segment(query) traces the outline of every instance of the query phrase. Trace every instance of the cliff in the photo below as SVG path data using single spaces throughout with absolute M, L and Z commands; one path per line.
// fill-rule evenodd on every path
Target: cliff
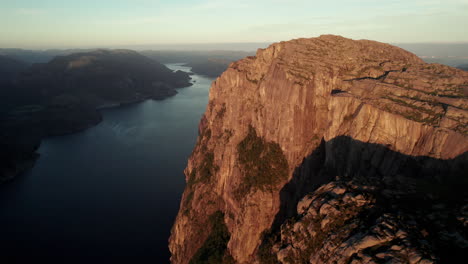
M 367 263 L 388 260 L 426 263 L 458 256 L 467 245 L 467 169 L 468 73 L 448 66 L 425 63 L 415 55 L 391 45 L 365 40 L 356 41 L 336 36 L 327 35 L 311 39 L 300 39 L 273 44 L 266 49 L 259 49 L 255 57 L 248 57 L 232 64 L 212 85 L 207 109 L 200 123 L 198 140 L 185 171 L 187 184 L 170 240 L 173 263 L 330 263 Z

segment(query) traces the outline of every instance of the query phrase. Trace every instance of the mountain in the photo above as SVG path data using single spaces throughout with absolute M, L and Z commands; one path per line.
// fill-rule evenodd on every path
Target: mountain
M 31 65 L 35 63 L 46 63 L 48 62 L 57 56 L 69 55 L 75 53 L 90 52 L 94 50 L 90 49 L 58 49 L 36 50 L 32 50 L 12 48 L 0 48 L 0 55 L 7 56 L 26 63 L 26 64 Z
M 457 68 L 467 71 L 468 71 L 468 64 L 461 64 L 463 65 L 459 65 Z
M 166 63 L 177 63 L 184 62 L 188 66 L 192 67 L 191 71 L 197 74 L 213 77 L 217 77 L 226 70 L 230 63 L 251 55 L 254 55 L 254 52 L 240 51 L 215 50 L 211 51 L 190 51 L 150 50 L 140 51 L 141 54 L 158 61 Z
M 175 88 L 185 87 L 190 85 L 188 74 L 179 71 L 175 73 L 163 65 L 133 51 L 127 50 L 99 50 L 91 52 L 80 53 L 64 56 L 59 56 L 45 64 L 35 64 L 19 78 L 19 85 L 29 96 L 38 97 L 49 102 L 53 97 L 63 94 L 67 94 L 86 99 L 92 103 L 97 105 L 109 102 L 109 103 L 149 98 L 160 99 L 176 94 Z
M 16 59 L 6 56 L 4 56 L 0 55 L 0 85 L 14 81 L 20 73 L 28 67 L 26 63 Z
M 192 72 L 214 78 L 219 77 L 228 67 L 231 62 L 235 61 L 236 60 L 222 59 L 208 58 L 207 60 L 203 61 L 198 61 L 185 64 L 190 67 Z
M 395 45 L 406 50 L 411 52 L 419 56 L 436 57 L 446 57 L 444 58 L 453 57 L 464 57 L 468 56 L 468 43 L 395 43 Z
M 465 64 L 468 63 L 468 43 L 398 43 L 394 45 L 411 52 L 422 58 L 425 62 L 430 63 L 436 63 L 456 67 L 461 64 Z
M 448 66 L 425 63 L 415 55 L 395 46 L 367 40 L 356 41 L 337 36 L 327 35 L 318 38 L 293 40 L 274 44 L 265 49 L 258 50 L 256 56 L 245 58 L 232 64 L 212 85 L 207 109 L 200 122 L 198 139 L 185 171 L 187 183 L 170 239 L 171 262 L 178 263 L 452 263 L 466 255 L 468 215 L 468 154 L 468 96 L 468 73 Z
M 136 52 L 128 50 L 96 50 L 96 51 L 59 56 L 46 63 L 33 65 L 19 75 L 13 83 L 2 87 L 0 102 L 0 182 L 11 178 L 32 167 L 37 157 L 35 150 L 39 147 L 42 137 L 61 135 L 77 132 L 98 124 L 102 119 L 99 108 L 138 102 L 148 99 L 155 99 L 160 100 L 176 94 L 176 88 L 191 86 L 190 77 L 187 73 L 180 71 L 174 72 L 163 65 Z

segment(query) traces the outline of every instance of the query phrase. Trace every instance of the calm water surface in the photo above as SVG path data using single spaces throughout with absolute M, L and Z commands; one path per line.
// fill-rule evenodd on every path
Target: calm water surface
M 198 122 L 206 107 L 211 79 L 193 75 L 194 86 L 179 89 L 177 95 L 162 101 L 150 101 L 123 107 L 103 110 L 104 121 L 97 126 L 76 134 L 44 140 L 39 150 L 41 156 L 36 165 L 29 173 L 8 184 L 0 186 L 0 261 L 6 257 L 24 261 L 46 256 L 54 263 L 112 263 L 134 261 L 138 263 L 169 263 L 168 239 L 173 222 L 177 213 L 182 192 L 185 185 L 183 171 L 196 141 Z M 169 64 L 170 69 L 189 71 L 188 67 L 177 64 Z

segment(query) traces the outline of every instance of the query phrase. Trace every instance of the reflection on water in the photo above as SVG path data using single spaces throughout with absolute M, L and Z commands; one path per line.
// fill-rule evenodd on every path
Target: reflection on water
M 36 256 L 54 256 L 53 262 L 92 262 L 127 260 L 126 256 L 141 263 L 168 263 L 169 253 L 167 247 L 171 227 L 177 212 L 184 185 L 183 169 L 196 141 L 198 123 L 208 101 L 208 91 L 212 80 L 193 74 L 194 86 L 177 90 L 180 94 L 162 101 L 150 101 L 102 111 L 105 120 L 97 126 L 76 134 L 44 140 L 39 150 L 41 157 L 32 171 L 10 183 L 0 187 L 0 231 L 1 255 L 17 255 L 24 259 Z M 188 71 L 189 68 L 176 64 L 169 64 L 170 69 Z

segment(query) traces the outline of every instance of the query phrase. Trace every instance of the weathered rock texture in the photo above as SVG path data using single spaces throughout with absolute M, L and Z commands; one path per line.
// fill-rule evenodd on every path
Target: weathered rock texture
M 232 64 L 212 85 L 207 109 L 200 123 L 198 141 L 185 170 L 187 185 L 170 240 L 173 263 L 206 263 L 213 260 L 205 253 L 216 233 L 209 216 L 224 214 L 223 221 L 230 235 L 220 234 L 228 244 L 213 251 L 211 255 L 222 255 L 225 263 L 367 263 L 382 261 L 427 263 L 459 254 L 467 247 L 466 200 L 468 133 L 468 73 L 448 66 L 425 63 L 413 54 L 391 45 L 365 40 L 356 41 L 336 36 L 327 35 L 312 39 L 300 39 L 274 44 L 258 51 L 255 57 L 248 57 Z M 440 212 L 431 207 L 439 203 Z M 433 219 L 428 221 L 428 214 L 434 214 Z

